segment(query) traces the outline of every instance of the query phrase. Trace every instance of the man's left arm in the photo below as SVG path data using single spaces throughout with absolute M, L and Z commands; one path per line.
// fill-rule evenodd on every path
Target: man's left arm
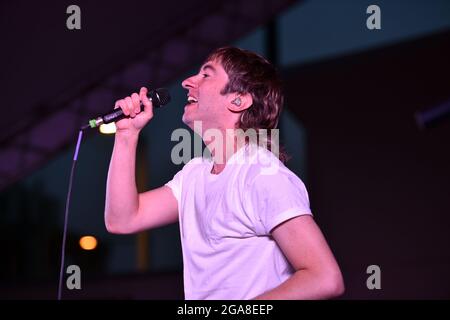
M 298 299 L 327 299 L 339 296 L 344 293 L 344 283 L 340 269 L 322 233 L 311 215 L 303 215 L 290 219 L 275 227 L 271 232 L 273 237 L 296 272 L 287 280 L 275 288 L 260 295 L 255 299 L 281 299 L 285 300 Z

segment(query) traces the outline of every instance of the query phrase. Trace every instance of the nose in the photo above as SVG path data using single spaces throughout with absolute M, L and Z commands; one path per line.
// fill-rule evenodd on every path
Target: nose
M 186 79 L 182 82 L 182 87 L 186 89 L 189 89 L 194 87 L 195 86 L 194 77 L 196 76 L 192 76 Z

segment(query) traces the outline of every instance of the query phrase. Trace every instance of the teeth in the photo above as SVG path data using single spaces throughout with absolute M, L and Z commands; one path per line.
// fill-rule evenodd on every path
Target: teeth
M 190 96 L 188 96 L 188 102 L 191 103 L 195 103 L 198 101 L 196 99 Z

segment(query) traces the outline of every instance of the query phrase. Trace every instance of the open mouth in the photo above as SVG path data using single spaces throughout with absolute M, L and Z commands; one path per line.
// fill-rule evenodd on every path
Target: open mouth
M 189 96 L 188 97 L 187 101 L 189 105 L 190 104 L 193 104 L 198 102 L 197 99 L 193 98 L 195 97 Z

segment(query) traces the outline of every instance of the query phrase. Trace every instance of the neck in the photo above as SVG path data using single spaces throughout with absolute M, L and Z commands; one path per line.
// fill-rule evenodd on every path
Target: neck
M 223 171 L 229 159 L 243 146 L 245 142 L 238 138 L 234 129 L 221 130 L 217 129 L 217 135 L 204 137 L 204 141 L 211 154 L 214 164 L 211 173 L 218 174 Z

